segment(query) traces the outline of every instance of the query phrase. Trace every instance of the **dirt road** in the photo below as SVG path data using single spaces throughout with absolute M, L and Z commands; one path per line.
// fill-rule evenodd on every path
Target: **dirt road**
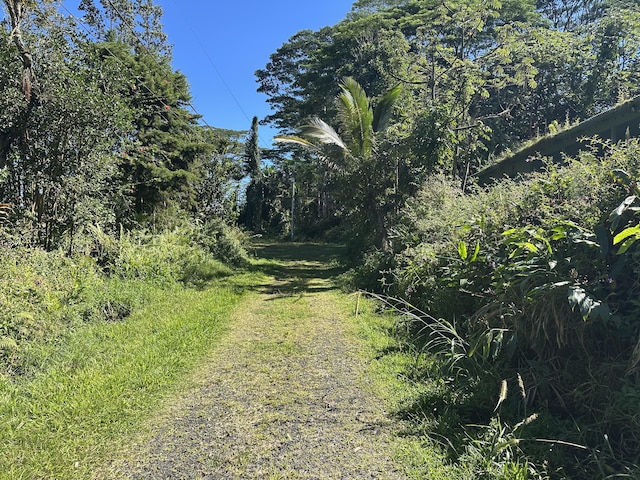
M 257 248 L 257 254 L 265 259 L 255 265 L 266 273 L 264 284 L 255 286 L 255 290 L 235 313 L 230 329 L 221 343 L 192 377 L 188 391 L 168 401 L 164 410 L 153 419 L 146 437 L 124 447 L 122 456 L 104 471 L 96 473 L 98 478 L 169 479 L 400 479 L 405 477 L 394 465 L 391 456 L 395 428 L 370 388 L 350 322 L 354 309 L 345 307 L 344 296 L 331 283 L 334 250 L 329 247 L 292 245 L 265 245 Z

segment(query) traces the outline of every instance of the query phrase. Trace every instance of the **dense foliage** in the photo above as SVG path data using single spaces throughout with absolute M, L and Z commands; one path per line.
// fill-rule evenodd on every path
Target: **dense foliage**
M 446 434 L 458 453 L 468 439 L 483 432 L 455 431 L 465 425 L 488 423 L 494 415 L 500 382 L 507 381 L 511 394 L 499 410 L 508 429 L 534 411 L 541 416 L 512 438 L 529 438 L 522 446 L 532 465 L 547 464 L 553 478 L 598 478 L 598 472 L 637 472 L 640 430 L 637 420 L 639 331 L 636 290 L 640 276 L 637 261 L 636 187 L 631 179 L 638 178 L 639 142 L 631 141 L 627 146 L 608 146 L 605 159 L 586 152 L 562 168 L 552 164 L 526 181 L 505 180 L 469 195 L 445 177 L 432 177 L 403 211 L 395 239 L 403 244 L 402 251 L 386 258 L 383 289 L 397 300 L 392 305 L 404 311 L 408 337 L 421 355 L 429 351 L 434 363 L 424 363 L 419 375 L 428 378 L 445 378 L 446 395 L 427 398 L 419 409 L 431 410 L 430 401 L 439 405 L 437 433 Z M 531 438 L 556 439 L 573 445 L 555 447 L 551 456 L 546 443 L 536 442 Z
M 240 133 L 199 126 L 197 115 L 191 112 L 189 89 L 185 76 L 171 68 L 171 51 L 160 25 L 161 9 L 148 0 L 96 2 L 85 0 L 79 6 L 84 18 L 61 14 L 50 2 L 3 1 L 8 14 L 0 29 L 0 56 L 1 62 L 0 99 L 0 200 L 13 206 L 8 227 L 19 243 L 40 246 L 50 250 L 61 246 L 73 253 L 77 240 L 94 224 L 114 234 L 121 224 L 126 229 L 151 225 L 157 227 L 172 217 L 233 220 L 240 165 Z
M 234 226 L 242 168 L 243 132 L 202 127 L 191 110 L 188 79 L 171 67 L 171 51 L 160 23 L 161 9 L 148 0 L 80 1 L 81 19 L 62 6 L 49 1 L 6 0 L 1 3 L 5 16 L 0 22 L 0 282 L 0 376 L 14 376 L 28 370 L 29 350 L 43 343 L 55 343 L 85 322 L 121 320 L 130 314 L 138 284 L 199 286 L 212 278 L 229 272 L 221 263 L 238 265 L 246 261 L 245 235 Z
M 297 134 L 314 116 L 335 127 L 344 119 L 339 107 L 340 83 L 346 78 L 353 78 L 374 101 L 399 83 L 402 87 L 402 96 L 396 105 L 390 128 L 391 135 L 378 153 L 389 167 L 377 177 L 378 204 L 386 204 L 386 224 L 391 226 L 400 207 L 430 173 L 439 172 L 458 179 L 465 188 L 474 172 L 491 161 L 498 155 L 561 124 L 570 124 L 600 112 L 637 93 L 637 43 L 640 14 L 635 3 L 611 1 L 535 2 L 524 0 L 492 1 L 446 1 L 409 0 L 389 2 L 357 1 L 350 15 L 336 26 L 297 33 L 272 55 L 266 67 L 256 72 L 260 88 L 275 111 L 263 121 L 279 128 L 286 135 Z M 295 178 L 301 192 L 298 224 L 306 226 L 310 232 L 317 231 L 314 225 L 352 224 L 360 206 L 344 203 L 343 184 L 335 174 L 339 151 L 322 156 L 283 145 L 268 154 L 282 170 Z M 348 232 L 344 239 L 357 238 L 356 247 L 362 250 L 361 236 L 367 232 Z M 367 225 L 367 213 L 363 210 L 357 223 Z M 368 245 L 377 244 L 374 234 Z
M 121 320 L 133 306 L 133 283 L 199 285 L 229 271 L 211 257 L 241 265 L 246 255 L 238 224 L 257 234 L 310 236 L 343 241 L 351 246 L 354 284 L 391 296 L 390 304 L 404 313 L 399 334 L 417 356 L 410 378 L 432 388 L 405 413 L 429 420 L 425 429 L 454 462 L 468 466 L 472 478 L 605 478 L 612 475 L 638 475 L 640 436 L 638 416 L 640 353 L 637 292 L 640 281 L 640 229 L 637 217 L 640 146 L 635 140 L 615 146 L 604 141 L 561 166 L 547 163 L 544 172 L 482 188 L 474 184 L 474 173 L 508 150 L 603 111 L 640 93 L 640 6 L 624 0 L 357 0 L 349 16 L 336 25 L 293 35 L 257 73 L 258 87 L 274 110 L 263 122 L 281 129 L 280 141 L 271 151 L 258 148 L 259 118 L 253 118 L 249 133 L 203 127 L 192 109 L 187 78 L 171 67 L 171 50 L 161 26 L 161 9 L 150 0 L 82 0 L 80 20 L 49 0 L 2 0 L 5 16 L 0 25 L 0 355 L 5 380 L 29 371 L 28 349 L 42 341 L 55 342 L 87 320 Z

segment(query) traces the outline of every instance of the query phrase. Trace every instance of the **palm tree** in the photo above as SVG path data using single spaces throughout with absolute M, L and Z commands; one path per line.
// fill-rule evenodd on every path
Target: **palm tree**
M 355 202 L 354 209 L 364 214 L 363 220 L 372 234 L 375 246 L 384 250 L 389 250 L 388 234 L 386 226 L 384 203 L 380 198 L 380 163 L 382 159 L 378 150 L 380 133 L 388 128 L 393 107 L 401 92 L 401 86 L 397 85 L 382 96 L 374 107 L 362 87 L 353 78 L 347 77 L 340 82 L 341 93 L 337 96 L 339 132 L 318 117 L 312 118 L 309 123 L 299 127 L 299 136 L 279 136 L 274 140 L 300 145 L 323 156 L 331 167 L 346 178 L 350 191 L 344 193 L 351 196 Z

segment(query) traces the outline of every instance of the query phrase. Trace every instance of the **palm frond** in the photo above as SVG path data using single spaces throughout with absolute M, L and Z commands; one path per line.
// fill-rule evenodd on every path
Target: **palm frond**
M 362 155 L 369 155 L 373 142 L 373 111 L 371 107 L 370 101 L 363 88 L 352 77 L 347 77 L 342 80 L 340 87 L 342 91 L 338 98 L 340 121 L 349 135 L 357 154 Z
M 387 127 L 392 111 L 393 106 L 401 94 L 402 86 L 399 84 L 394 87 L 385 93 L 376 106 L 374 110 L 374 114 L 372 127 L 374 132 L 379 132 L 383 130 Z
M 278 143 L 291 143 L 300 145 L 309 148 L 318 148 L 317 146 L 308 140 L 305 139 L 298 136 L 274 136 L 274 141 Z
M 12 205 L 7 203 L 0 203 L 0 222 L 1 222 L 7 219 L 10 213 L 13 209 Z
M 349 151 L 349 149 L 335 129 L 322 120 L 316 117 L 315 117 L 310 120 L 309 124 L 300 127 L 301 135 L 308 138 L 315 139 L 318 143 L 326 145 L 331 144 L 338 146 L 345 151 Z

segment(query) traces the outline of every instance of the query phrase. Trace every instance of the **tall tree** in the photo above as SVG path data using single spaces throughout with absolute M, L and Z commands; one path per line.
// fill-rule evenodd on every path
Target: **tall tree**
M 261 175 L 261 163 L 258 131 L 259 127 L 258 117 L 254 116 L 252 120 L 251 127 L 246 139 L 244 160 L 246 172 L 252 179 L 259 179 Z
M 29 15 L 29 10 L 35 7 L 35 2 L 26 0 L 2 0 L 5 6 L 10 20 L 10 31 L 9 36 L 13 41 L 20 56 L 23 68 L 22 81 L 22 87 L 26 100 L 30 101 L 32 94 L 35 94 L 32 89 L 36 88 L 36 80 L 33 63 L 33 57 L 31 51 L 25 43 L 22 32 L 22 25 Z
M 23 241 L 51 248 L 64 244 L 72 250 L 75 235 L 82 225 L 93 221 L 112 222 L 116 187 L 111 180 L 115 170 L 114 152 L 119 138 L 123 136 L 127 111 L 114 93 L 115 78 L 102 77 L 94 68 L 91 50 L 69 22 L 41 4 L 29 1 L 29 7 L 37 10 L 39 16 L 23 15 L 20 28 L 25 40 L 31 44 L 30 55 L 38 70 L 37 90 L 32 86 L 30 99 L 24 84 L 13 76 L 25 66 L 15 42 L 12 47 L 4 43 L 0 50 L 7 53 L 3 70 L 12 74 L 1 82 L 0 109 L 5 120 L 0 127 L 2 150 L 1 160 L 5 173 L 0 188 L 0 197 L 14 204 L 15 229 Z M 46 18 L 46 22 L 36 20 Z
M 352 78 L 344 78 L 340 85 L 341 93 L 337 98 L 338 118 L 341 134 L 324 121 L 316 117 L 307 124 L 300 127 L 300 136 L 285 136 L 275 137 L 278 141 L 299 145 L 325 155 L 330 166 L 343 181 L 342 202 L 350 207 L 349 215 L 364 229 L 357 233 L 361 235 L 360 242 L 364 247 L 370 243 L 386 251 L 390 248 L 387 229 L 386 216 L 389 202 L 386 196 L 387 190 L 394 182 L 389 177 L 389 162 L 379 149 L 382 134 L 389 126 L 393 107 L 400 95 L 401 89 L 399 85 L 386 92 L 380 99 L 374 109 L 371 100 L 359 84 Z
M 247 136 L 245 145 L 244 162 L 245 171 L 249 178 L 249 182 L 246 188 L 244 209 L 240 218 L 240 222 L 249 229 L 255 232 L 262 232 L 265 215 L 265 186 L 261 164 L 261 160 L 258 131 L 258 119 L 255 115 L 252 120 L 251 127 Z
M 100 0 L 99 5 L 93 0 L 83 0 L 80 7 L 85 13 L 84 20 L 92 27 L 92 35 L 101 40 L 95 44 L 98 55 L 97 63 L 101 68 L 114 64 L 119 67 L 122 80 L 120 95 L 126 99 L 131 118 L 131 133 L 122 139 L 120 171 L 127 188 L 122 189 L 133 208 L 120 220 L 126 224 L 154 219 L 159 211 L 172 208 L 195 209 L 197 204 L 195 185 L 199 179 L 196 165 L 201 165 L 210 150 L 199 131 L 197 116 L 189 112 L 191 98 L 186 77 L 171 67 L 171 50 L 161 24 L 162 9 L 150 0 Z
M 197 217 L 206 222 L 212 220 L 221 220 L 229 223 L 236 222 L 238 215 L 238 199 L 241 182 L 245 175 L 244 169 L 243 140 L 245 132 L 231 130 L 202 128 L 201 133 L 206 144 L 211 147 L 207 154 L 200 157 L 193 169 L 198 172 L 199 179 L 196 183 L 197 205 Z
M 572 31 L 594 21 L 604 13 L 606 6 L 606 0 L 537 0 L 537 7 L 546 18 L 550 20 L 554 28 L 561 31 Z

